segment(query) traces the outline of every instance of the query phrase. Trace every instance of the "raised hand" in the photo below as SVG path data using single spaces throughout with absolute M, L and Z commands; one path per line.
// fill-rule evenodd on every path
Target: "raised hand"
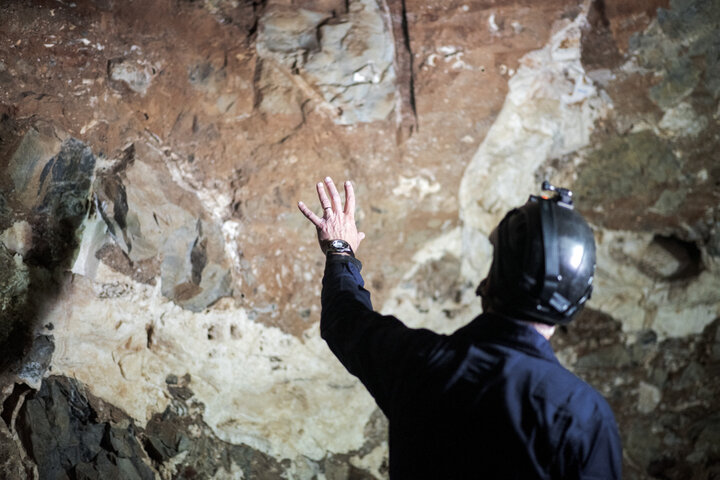
M 330 177 L 326 177 L 324 181 L 316 185 L 319 200 L 323 210 L 322 218 L 317 215 L 302 202 L 298 202 L 298 207 L 305 217 L 316 226 L 320 246 L 324 254 L 327 241 L 338 239 L 345 240 L 356 253 L 360 243 L 365 238 L 365 234 L 357 231 L 354 215 L 355 211 L 355 197 L 353 187 L 350 181 L 346 181 L 344 185 L 345 191 L 345 206 L 343 207 L 340 195 L 335 185 Z M 326 186 L 330 196 L 326 191 Z

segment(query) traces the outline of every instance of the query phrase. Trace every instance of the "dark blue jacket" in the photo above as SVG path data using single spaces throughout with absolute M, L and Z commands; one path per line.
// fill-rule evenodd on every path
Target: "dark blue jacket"
M 621 448 L 617 427 L 611 409 L 599 393 L 560 365 L 546 339 L 528 324 L 489 314 L 483 314 L 451 335 L 441 335 L 425 329 L 411 329 L 394 317 L 373 312 L 369 291 L 365 290 L 358 260 L 345 256 L 330 256 L 326 264 L 322 295 L 321 335 L 344 366 L 365 385 L 389 420 L 390 478 L 395 479 L 613 479 L 621 477 Z

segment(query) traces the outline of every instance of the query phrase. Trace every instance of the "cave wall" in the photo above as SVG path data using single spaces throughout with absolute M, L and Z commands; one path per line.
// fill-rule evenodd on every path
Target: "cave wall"
M 0 365 L 0 469 L 7 478 L 321 478 L 387 478 L 387 423 L 360 383 L 344 371 L 319 337 L 319 295 L 323 261 L 311 227 L 294 206 L 297 200 L 314 203 L 314 183 L 326 175 L 356 183 L 359 227 L 368 235 L 359 252 L 375 307 L 412 325 L 450 333 L 481 311 L 474 290 L 492 258 L 488 234 L 509 208 L 522 204 L 545 178 L 574 190 L 578 208 L 593 225 L 598 245 L 597 289 L 578 320 L 555 335 L 552 342 L 561 361 L 605 395 L 617 415 L 623 440 L 625 478 L 707 478 L 720 472 L 720 385 L 715 381 L 720 363 L 720 82 L 720 6 L 711 0 L 453 2 L 402 0 L 159 0 L 151 2 L 75 1 L 0 3 L 0 241 L 0 340 L 4 352 Z

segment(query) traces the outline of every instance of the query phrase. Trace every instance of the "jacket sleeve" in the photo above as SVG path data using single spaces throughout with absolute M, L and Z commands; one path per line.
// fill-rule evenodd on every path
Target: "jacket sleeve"
M 418 381 L 429 354 L 442 337 L 426 329 L 410 329 L 393 316 L 385 316 L 373 311 L 370 294 L 364 287 L 364 282 L 360 274 L 361 263 L 352 257 L 339 255 L 330 255 L 326 263 L 322 294 L 321 335 L 332 351 L 349 372 L 359 378 L 375 399 L 381 409 L 388 415 L 390 405 L 397 405 L 396 397 L 401 390 L 408 392 Z
M 622 454 L 621 441 L 616 422 L 610 408 L 604 400 L 594 401 L 588 401 L 589 406 L 588 410 L 594 412 L 590 417 L 576 418 L 574 426 L 570 428 L 566 438 L 559 452 L 561 459 L 555 470 L 553 478 L 588 480 L 613 480 L 620 479 L 622 475 Z
M 607 480 L 620 479 L 622 474 L 622 452 L 620 436 L 614 417 L 607 406 L 608 411 L 597 425 L 590 439 L 590 451 L 585 460 L 580 478 L 584 480 L 607 479 Z

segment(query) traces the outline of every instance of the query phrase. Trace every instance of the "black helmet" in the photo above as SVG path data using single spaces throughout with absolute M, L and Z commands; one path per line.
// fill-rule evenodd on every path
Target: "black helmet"
M 570 322 L 591 296 L 596 257 L 594 237 L 590 227 L 580 214 L 573 209 L 571 191 L 554 187 L 546 181 L 542 185 L 542 190 L 554 192 L 551 197 L 531 196 L 524 206 L 510 211 L 490 235 L 490 240 L 494 247 L 493 261 L 488 276 L 480 285 L 478 293 L 492 301 L 493 308 L 518 318 L 552 324 L 564 324 Z

